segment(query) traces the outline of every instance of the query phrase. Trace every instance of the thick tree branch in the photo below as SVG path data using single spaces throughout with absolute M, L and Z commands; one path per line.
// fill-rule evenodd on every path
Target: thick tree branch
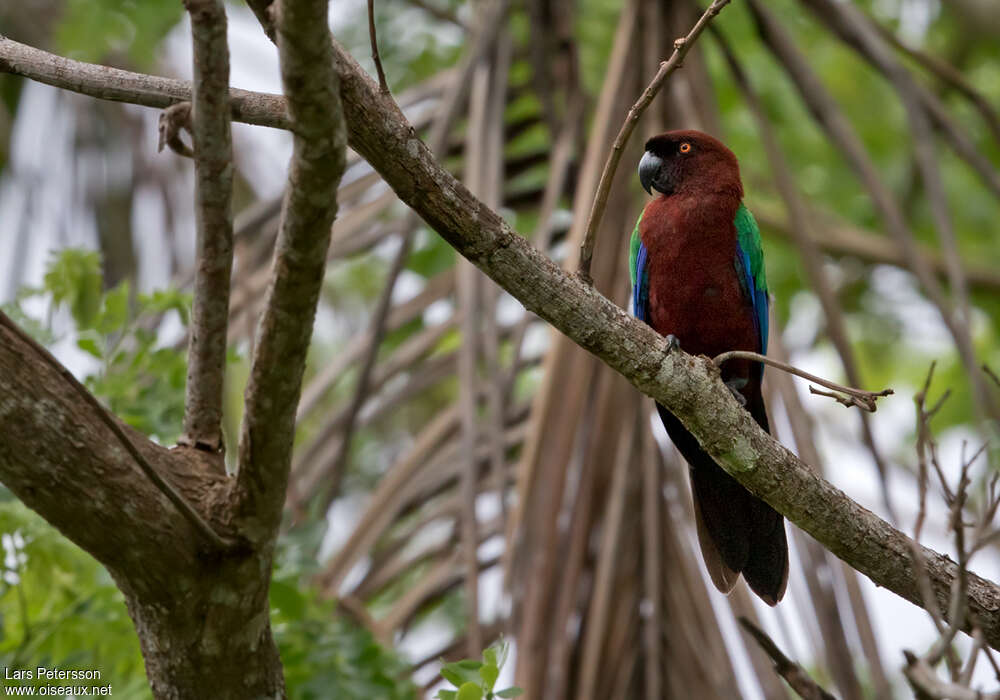
M 171 575 L 178 560 L 166 554 L 189 550 L 171 543 L 190 541 L 191 533 L 184 521 L 220 550 L 229 546 L 193 507 L 198 498 L 208 500 L 223 487 L 224 475 L 199 465 L 180 462 L 181 451 L 169 452 L 140 435 L 111 415 L 62 365 L 0 312 L 0 455 L 0 480 L 31 508 L 114 571 L 145 570 L 153 577 Z M 162 551 L 162 565 L 144 560 L 152 543 Z M 186 465 L 192 467 L 187 479 L 203 483 L 191 490 L 180 479 Z M 126 510 L 118 506 L 122 501 L 130 504 Z
M 337 211 L 336 193 L 345 165 L 347 140 L 327 21 L 327 3 L 323 0 L 283 0 L 275 13 L 282 78 L 294 134 L 293 153 L 282 212 L 271 279 L 258 332 L 245 401 L 245 412 L 239 449 L 239 473 L 237 479 L 237 514 L 252 542 L 270 542 L 276 535 L 285 498 L 294 432 L 295 415 L 331 234 L 331 227 Z
M 191 17 L 194 52 L 193 111 L 192 133 L 194 145 L 197 248 L 193 306 L 190 331 L 184 426 L 180 443 L 215 452 L 222 448 L 222 413 L 231 273 L 233 257 L 233 227 L 231 213 L 233 173 L 231 131 L 228 100 L 229 58 L 225 9 L 221 0 L 184 0 Z

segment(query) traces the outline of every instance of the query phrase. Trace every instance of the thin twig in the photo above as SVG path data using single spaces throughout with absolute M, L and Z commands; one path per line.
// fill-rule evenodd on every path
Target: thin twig
M 844 386 L 822 378 L 799 369 L 793 366 L 754 352 L 746 351 L 729 351 L 716 356 L 712 361 L 718 366 L 732 359 L 741 359 L 759 362 L 817 383 L 840 394 L 832 394 L 810 387 L 810 393 L 828 396 L 848 407 L 855 406 L 873 413 L 877 409 L 876 400 L 894 393 L 893 389 L 887 389 L 877 392 L 873 392 Z
M 208 524 L 191 504 L 175 490 L 143 456 L 108 410 L 47 350 L 25 333 L 4 313 L 0 310 L 0 325 L 6 328 L 37 353 L 43 361 L 57 371 L 94 411 L 95 415 L 110 429 L 120 443 L 158 490 L 171 501 L 178 510 L 205 539 L 221 551 L 235 546 L 233 541 L 220 535 Z
M 956 683 L 945 681 L 939 678 L 932 667 L 922 658 L 907 650 L 903 651 L 906 663 L 903 669 L 904 674 L 920 700 L 1000 700 L 1000 692 L 994 692 L 984 693 Z
M 381 61 L 378 49 L 374 11 L 374 0 L 368 0 L 367 6 L 368 12 L 368 25 L 372 54 L 372 58 L 375 65 L 378 77 L 380 93 L 387 95 L 390 93 L 386 78 Z
M 928 421 L 931 414 L 925 407 L 926 398 L 936 365 L 932 361 L 923 388 L 913 397 L 917 410 L 917 437 L 916 450 L 918 461 L 918 513 L 915 521 L 913 538 L 910 543 L 915 578 L 925 609 L 930 616 L 939 634 L 944 634 L 945 629 L 938 602 L 934 594 L 933 589 L 919 542 L 926 516 L 926 505 L 928 482 L 928 470 L 926 454 L 929 436 Z
M 714 0 L 687 35 L 675 40 L 673 53 L 668 60 L 662 63 L 656 75 L 630 110 L 615 140 L 605 165 L 590 213 L 583 241 L 581 245 L 578 273 L 586 282 L 591 283 L 590 271 L 597 231 L 606 206 L 613 178 L 627 142 L 645 110 L 652 101 L 668 77 L 682 65 L 684 58 L 694 43 L 711 20 L 728 4 L 731 0 Z
M 746 632 L 751 635 L 762 649 L 773 661 L 775 670 L 803 700 L 835 700 L 834 696 L 829 693 L 816 683 L 800 665 L 789 659 L 766 633 L 746 617 L 741 616 L 737 619 Z

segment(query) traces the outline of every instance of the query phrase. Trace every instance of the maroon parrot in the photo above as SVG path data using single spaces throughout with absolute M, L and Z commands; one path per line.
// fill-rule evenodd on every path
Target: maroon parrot
M 746 350 L 766 354 L 768 334 L 768 295 L 759 230 L 752 215 L 742 202 L 743 192 L 737 158 L 723 143 L 699 130 L 670 131 L 647 140 L 638 171 L 643 188 L 656 197 L 644 207 L 629 244 L 634 314 L 688 353 L 714 356 L 729 350 Z M 752 590 L 769 605 L 775 605 L 785 593 L 788 571 L 788 552 L 782 515 L 749 492 L 721 468 L 674 415 L 658 403 L 657 408 L 668 435 L 689 465 L 699 544 L 710 576 L 717 589 L 729 594 L 741 573 Z M 722 379 L 765 432 L 769 427 L 761 389 L 763 364 L 744 360 L 730 360 L 721 367 Z

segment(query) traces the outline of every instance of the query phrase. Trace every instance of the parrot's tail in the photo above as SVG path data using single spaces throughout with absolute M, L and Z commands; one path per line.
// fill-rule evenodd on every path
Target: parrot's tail
M 713 583 L 722 593 L 730 593 L 742 573 L 750 588 L 769 605 L 776 605 L 785 593 L 788 574 L 788 556 L 783 517 L 767 504 L 750 493 L 702 450 L 696 439 L 675 416 L 658 404 L 657 408 L 668 435 L 689 464 L 698 538 L 705 563 Z M 747 407 L 762 428 L 769 431 L 768 419 L 759 392 Z

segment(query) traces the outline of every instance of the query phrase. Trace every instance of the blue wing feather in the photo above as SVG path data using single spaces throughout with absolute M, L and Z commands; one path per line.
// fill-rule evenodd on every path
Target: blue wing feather
M 649 278 L 647 266 L 648 252 L 644 244 L 639 240 L 637 253 L 635 259 L 633 294 L 633 312 L 637 319 L 649 323 Z

